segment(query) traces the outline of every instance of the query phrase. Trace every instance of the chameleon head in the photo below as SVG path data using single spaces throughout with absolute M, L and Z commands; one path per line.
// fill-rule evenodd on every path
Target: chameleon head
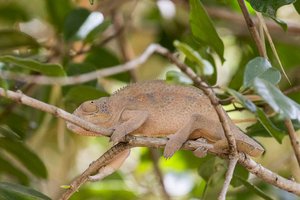
M 102 97 L 102 98 L 95 100 L 87 101 L 83 103 L 75 110 L 73 114 L 85 120 L 97 125 L 104 127 L 109 127 L 110 125 L 110 120 L 112 116 L 111 109 L 109 105 L 108 97 Z M 71 123 L 67 123 L 67 128 L 73 131 L 73 132 L 78 133 L 82 135 L 91 135 L 95 136 L 99 134 L 97 134 L 86 130 L 82 128 Z

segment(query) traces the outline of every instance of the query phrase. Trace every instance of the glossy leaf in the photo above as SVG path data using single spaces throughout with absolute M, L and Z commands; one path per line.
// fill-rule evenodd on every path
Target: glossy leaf
M 21 48 L 25 48 L 23 47 L 30 48 L 38 48 L 39 46 L 38 42 L 35 39 L 28 35 L 22 32 L 13 30 L 1 30 L 0 33 L 0 50 L 11 50 Z
M 22 142 L 18 142 L 6 139 L 4 139 L 0 138 L 0 148 L 4 149 L 5 150 L 11 154 L 17 159 L 33 174 L 38 177 L 45 178 L 47 177 L 47 172 L 46 168 L 44 164 L 37 155 L 25 146 Z
M 256 11 L 261 12 L 271 17 L 276 17 L 276 13 L 277 9 L 285 5 L 291 4 L 292 3 L 296 1 L 294 0 L 262 0 L 264 1 L 258 0 L 248 0 L 251 5 Z
M 61 65 L 57 64 L 49 64 L 43 63 L 30 59 L 20 58 L 12 56 L 1 56 L 0 59 L 1 62 L 10 63 L 8 64 L 13 64 L 20 67 L 34 71 L 39 72 L 45 75 L 50 76 L 64 76 L 66 75 L 64 70 Z
M 50 22 L 54 25 L 59 32 L 63 29 L 65 19 L 66 19 L 67 14 L 71 11 L 72 5 L 70 0 L 62 0 L 64 1 L 58 0 L 46 0 L 46 6 Z
M 89 11 L 86 9 L 82 8 L 78 8 L 71 11 L 66 18 L 64 26 L 64 36 L 65 40 L 69 41 L 73 39 L 76 39 L 76 34 L 82 25 L 88 17 L 90 15 L 90 11 Z
M 0 154 L 0 164 L 1 162 L 0 169 L 0 174 L 3 173 L 5 173 L 9 175 L 10 176 L 14 177 L 23 184 L 27 184 L 29 183 L 29 179 L 27 175 L 7 160 L 5 160 Z
M 274 85 L 267 81 L 259 78 L 255 78 L 254 83 L 254 88 L 257 93 L 272 107 L 275 112 L 279 113 L 280 116 L 284 118 L 288 118 L 298 120 L 300 123 L 300 105 L 298 104 L 294 101 L 286 96 L 277 88 Z
M 217 32 L 212 22 L 204 8 L 200 0 L 190 0 L 190 24 L 193 36 L 200 42 L 206 44 L 210 46 L 216 51 L 220 58 L 224 61 L 223 55 L 224 53 L 224 45 Z
M 199 53 L 186 44 L 178 41 L 174 41 L 174 46 L 183 53 L 186 57 L 188 59 L 193 62 L 197 64 L 196 70 L 197 74 L 201 76 L 204 75 L 211 75 L 214 73 L 214 69 L 212 65 L 207 60 L 203 59 Z
M 16 184 L 9 183 L 5 182 L 0 182 L 0 199 L 7 200 L 47 200 L 51 200 L 49 197 L 31 188 Z
M 280 81 L 281 77 L 281 75 L 279 71 L 277 69 L 273 68 L 269 61 L 266 59 L 261 57 L 257 57 L 248 62 L 245 69 L 244 76 L 243 86 L 244 88 L 251 87 L 255 78 L 258 77 L 268 81 L 274 84 L 276 84 Z

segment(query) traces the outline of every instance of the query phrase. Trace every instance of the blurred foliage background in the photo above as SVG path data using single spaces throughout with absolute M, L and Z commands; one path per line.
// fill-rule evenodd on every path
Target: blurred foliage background
M 224 107 L 239 127 L 258 140 L 266 148 L 266 153 L 256 160 L 267 168 L 285 177 L 300 181 L 299 167 L 296 160 L 280 114 L 287 112 L 287 116 L 292 118 L 296 129 L 300 128 L 298 119 L 289 114 L 294 110 L 297 114 L 300 109 L 300 67 L 300 17 L 297 12 L 300 8 L 300 2 L 278 0 L 268 1 L 248 1 L 247 6 L 257 23 L 254 9 L 263 13 L 284 69 L 291 83 L 283 75 L 279 83 L 282 72 L 268 42 L 265 47 L 268 53 L 270 63 L 259 59 L 255 44 L 251 38 L 237 1 L 209 0 L 197 1 L 171 0 L 101 0 L 97 1 L 79 0 L 0 0 L 0 73 L 11 72 L 26 75 L 68 76 L 77 75 L 121 64 L 138 56 L 152 43 L 158 43 L 172 51 L 176 51 L 178 56 L 204 79 L 211 84 L 222 88 L 227 87 L 240 93 L 217 91 L 221 99 L 253 94 L 252 86 L 258 95 L 262 92 L 249 82 L 245 84 L 245 79 L 256 73 L 244 69 L 248 66 L 262 66 L 263 72 L 272 67 L 275 75 L 269 71 L 270 78 L 262 78 L 275 84 L 291 99 L 279 100 L 278 105 L 268 105 L 260 101 L 254 103 L 262 109 L 263 114 L 254 111 L 242 102 L 236 104 L 228 103 Z M 0 97 L 0 199 L 57 199 L 64 190 L 61 186 L 66 185 L 111 146 L 106 137 L 98 138 L 78 136 L 68 131 L 63 120 L 29 107 L 24 106 Z M 191 152 L 179 151 L 169 161 L 161 157 L 161 151 L 155 151 L 144 148 L 136 148 L 119 171 L 99 182 L 85 184 L 71 199 L 184 199 L 216 199 L 222 186 L 227 165 L 226 161 L 210 155 L 201 159 L 195 158 Z M 9 80 L 1 75 L 1 87 L 13 90 L 20 90 L 27 95 L 71 112 L 84 101 L 105 96 L 131 82 L 156 79 L 164 79 L 177 82 L 191 83 L 191 81 L 162 56 L 153 55 L 147 62 L 135 70 L 92 81 L 82 84 L 64 86 L 31 84 L 25 82 Z M 263 182 L 247 172 L 244 168 L 238 165 L 228 195 L 228 199 L 297 199 L 297 197 Z M 280 105 L 293 104 L 292 111 Z M 273 93 L 277 95 L 276 90 L 270 86 Z M 269 116 L 264 120 L 262 115 Z

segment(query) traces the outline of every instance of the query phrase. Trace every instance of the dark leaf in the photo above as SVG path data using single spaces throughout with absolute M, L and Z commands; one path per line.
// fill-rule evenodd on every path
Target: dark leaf
M 19 5 L 15 3 L 11 2 L 13 3 L 1 3 L 0 6 L 0 19 L 11 23 L 26 21 L 28 21 L 30 18 L 28 11 L 27 11 Z
M 265 114 L 260 108 L 258 108 L 256 113 L 259 121 L 272 137 L 273 137 L 280 143 L 282 143 L 282 140 L 285 135 L 286 135 L 285 132 L 277 128 L 272 122 Z
M 294 5 L 294 7 L 298 13 L 299 15 L 300 13 L 300 1 L 298 0 L 296 0 L 293 5 Z
M 0 125 L 0 134 L 9 139 L 16 141 L 20 141 L 21 139 L 21 137 L 16 133 L 12 130 L 8 126 L 3 124 L 4 125 Z
M 65 102 L 70 103 L 70 102 L 74 103 L 78 105 L 85 101 L 95 99 L 97 99 L 104 96 L 108 96 L 109 95 L 105 92 L 98 90 L 94 87 L 85 85 L 79 85 L 81 86 L 76 86 L 71 88 L 65 96 Z
M 276 17 L 276 13 L 277 9 L 285 5 L 291 4 L 292 3 L 296 1 L 294 0 L 262 0 L 264 1 L 258 0 L 248 0 L 251 5 L 256 11 L 261 12 L 269 16 L 274 18 Z
M 23 47 L 30 48 L 38 48 L 39 46 L 38 42 L 35 39 L 28 35 L 22 32 L 13 30 L 1 30 L 0 33 L 0 50 L 11 50 L 21 48 L 25 48 Z
M 4 139 L 0 138 L 0 147 L 5 150 L 11 154 L 21 162 L 30 172 L 38 177 L 45 178 L 47 177 L 47 172 L 46 168 L 44 164 L 36 154 L 26 147 L 23 143 L 6 139 Z
M 50 21 L 59 32 L 62 30 L 64 25 L 65 19 L 68 13 L 71 11 L 72 5 L 70 0 L 62 0 L 64 1 L 58 0 L 46 0 L 46 6 L 49 18 L 50 18 Z
M 51 64 L 43 63 L 30 59 L 20 58 L 12 56 L 1 56 L 0 59 L 1 62 L 3 62 L 16 65 L 17 66 L 31 70 L 42 73 L 43 74 L 49 76 L 64 76 L 66 75 L 64 70 L 62 66 L 58 64 Z
M 223 62 L 224 60 L 224 56 L 223 58 L 224 50 L 224 45 L 217 32 L 212 22 L 202 4 L 200 0 L 190 0 L 190 24 L 193 35 L 198 41 L 208 45 L 212 47 L 217 53 L 222 60 Z
M 76 36 L 78 35 L 76 35 L 78 31 L 82 25 L 86 20 L 90 14 L 90 11 L 86 9 L 82 8 L 78 8 L 71 11 L 68 15 L 65 21 L 64 28 L 64 36 L 65 40 L 69 41 L 73 39 L 77 39 Z
M 26 184 L 26 186 L 29 182 L 29 180 L 26 174 L 14 166 L 13 164 L 6 160 L 0 155 L 0 164 L 1 162 L 0 169 L 0 175 L 3 172 L 10 175 L 11 176 L 15 177 L 18 180 L 23 184 Z
M 280 116 L 284 118 L 288 118 L 298 120 L 300 123 L 300 105 L 298 104 L 294 101 L 286 96 L 277 88 L 274 85 L 267 81 L 260 78 L 255 78 L 254 83 L 253 85 L 256 92 L 272 107 L 275 112 L 279 113 Z
M 234 174 L 233 176 L 233 180 L 237 180 L 239 181 L 248 189 L 262 198 L 266 200 L 273 200 L 273 198 L 269 197 L 271 196 L 265 193 L 259 188 L 251 183 L 248 182 L 247 179 L 244 178 Z
M 237 187 L 243 184 L 241 181 L 234 177 L 238 177 L 237 176 L 245 180 L 245 181 L 247 180 L 249 176 L 249 172 L 243 167 L 239 164 L 237 164 L 234 170 L 234 174 L 233 178 L 231 182 L 231 186 L 232 185 L 235 187 Z
M 51 200 L 50 198 L 43 194 L 31 188 L 20 185 L 4 182 L 0 182 L 0 199 L 7 200 Z

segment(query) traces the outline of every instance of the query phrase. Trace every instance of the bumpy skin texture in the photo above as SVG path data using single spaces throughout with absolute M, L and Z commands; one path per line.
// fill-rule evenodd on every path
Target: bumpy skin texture
M 182 145 L 188 139 L 193 139 L 204 138 L 210 143 L 214 145 L 214 151 L 221 153 L 228 153 L 228 147 L 222 126 L 215 110 L 207 96 L 200 90 L 192 86 L 184 86 L 165 83 L 164 81 L 149 81 L 132 84 L 115 93 L 110 97 L 106 97 L 91 101 L 85 102 L 75 110 L 74 114 L 97 125 L 108 128 L 113 128 L 114 132 L 110 139 L 115 142 L 123 141 L 125 134 L 143 135 L 151 137 L 168 136 L 169 140 L 165 148 L 164 156 L 168 158 L 172 156 Z M 260 156 L 264 151 L 260 144 L 246 135 L 235 126 L 230 119 L 228 120 L 236 140 L 238 150 L 252 156 Z M 85 130 L 72 124 L 68 124 L 68 127 L 75 132 L 84 135 L 98 135 Z

